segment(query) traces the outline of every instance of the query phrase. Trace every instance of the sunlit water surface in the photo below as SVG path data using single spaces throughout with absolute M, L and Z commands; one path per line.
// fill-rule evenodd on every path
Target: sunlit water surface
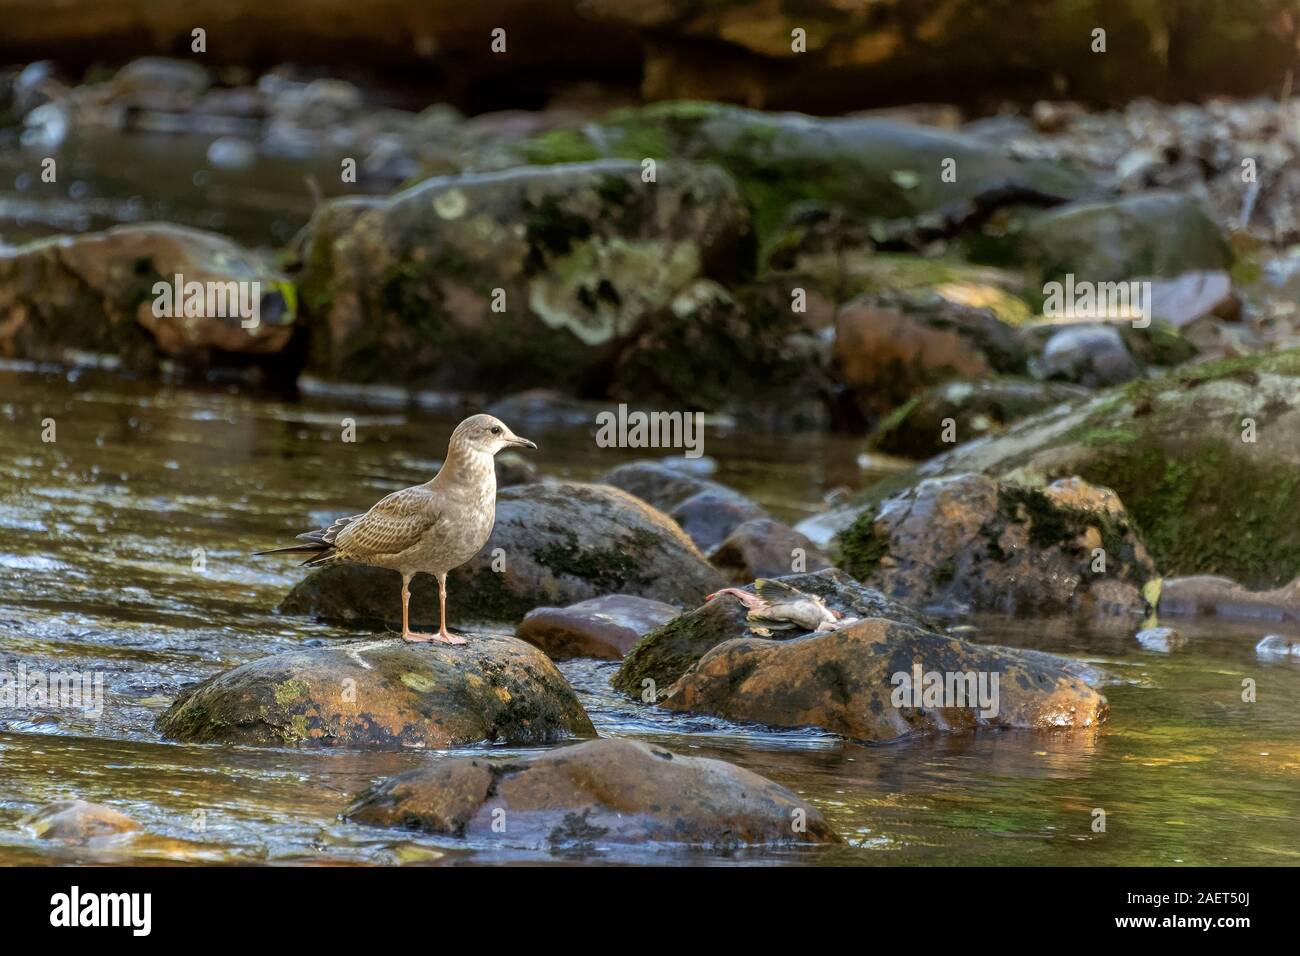
M 103 672 L 107 703 L 98 719 L 68 710 L 0 709 L 0 862 L 458 863 L 550 860 L 551 856 L 358 827 L 337 820 L 349 797 L 373 781 L 447 755 L 433 752 L 363 753 L 175 744 L 159 739 L 152 724 L 182 686 L 245 661 L 305 644 L 359 639 L 358 633 L 274 614 L 273 607 L 303 572 L 291 563 L 250 556 L 250 552 L 339 513 L 357 513 L 386 492 L 429 477 L 463 408 L 436 414 L 361 403 L 340 393 L 292 403 L 225 390 L 162 387 L 90 373 L 8 368 L 0 373 L 0 665 Z M 680 752 L 728 759 L 782 783 L 811 800 L 848 841 L 842 848 L 716 852 L 597 849 L 594 858 L 614 862 L 824 864 L 1297 864 L 1300 857 L 1300 663 L 1258 659 L 1253 646 L 1273 625 L 1180 624 L 1188 645 L 1169 654 L 1144 650 L 1134 639 L 1135 621 L 1086 630 L 1075 621 L 976 620 L 981 641 L 1043 648 L 1082 657 L 1107 669 L 1112 718 L 1101 733 L 990 732 L 861 746 L 815 731 L 775 731 L 669 714 L 622 700 L 607 685 L 615 665 L 580 660 L 560 664 L 602 734 L 650 739 Z M 715 477 L 750 494 L 788 521 L 816 512 L 830 489 L 863 484 L 855 441 L 818 436 L 761 436 L 710 431 L 705 451 L 719 464 Z M 33 839 L 18 826 L 25 814 L 46 802 L 74 797 L 108 804 L 133 816 L 149 834 L 108 848 L 63 848 Z M 533 457 L 545 475 L 588 479 L 640 453 L 596 448 L 590 426 L 525 432 L 542 446 Z M 342 441 L 342 418 L 356 420 L 356 442 Z M 1257 683 L 1257 702 L 1241 700 L 1246 677 Z M 46 419 L 55 421 L 56 442 L 41 441 Z M 1105 832 L 1093 831 L 1096 809 L 1105 810 Z

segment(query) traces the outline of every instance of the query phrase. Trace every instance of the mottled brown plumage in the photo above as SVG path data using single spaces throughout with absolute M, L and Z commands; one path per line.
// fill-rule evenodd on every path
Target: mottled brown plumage
M 453 432 L 444 465 L 430 482 L 391 493 L 363 514 L 340 518 L 325 528 L 297 535 L 302 544 L 258 553 L 312 553 L 304 565 L 315 566 L 349 563 L 393 569 L 402 574 L 403 637 L 409 641 L 437 640 L 454 645 L 466 642 L 446 631 L 446 573 L 473 557 L 487 541 L 494 523 L 496 489 L 494 455 L 504 447 L 536 447 L 532 442 L 514 435 L 503 423 L 490 415 L 475 415 L 462 422 Z M 416 634 L 409 630 L 409 582 L 419 572 L 431 573 L 438 579 L 440 596 L 440 629 L 437 635 Z

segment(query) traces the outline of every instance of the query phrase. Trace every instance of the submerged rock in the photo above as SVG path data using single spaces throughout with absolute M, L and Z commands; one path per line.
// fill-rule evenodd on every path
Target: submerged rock
M 724 848 L 763 844 L 835 843 L 840 841 L 820 813 L 787 789 L 752 772 L 718 760 L 677 755 L 655 745 L 624 739 L 600 739 L 514 760 L 465 757 L 444 759 L 387 781 L 360 796 L 343 814 L 351 822 L 400 828 L 510 846 L 557 850 L 587 850 L 604 845 L 685 844 Z
M 568 684 L 541 650 L 508 636 L 470 634 L 468 645 L 411 644 L 395 639 L 292 651 L 256 660 L 208 679 L 183 692 L 156 723 L 162 736 L 187 742 L 395 749 L 406 747 L 449 748 L 484 742 L 540 745 L 573 736 L 594 736 L 594 728 Z
M 749 633 L 745 607 L 732 597 L 719 597 L 676 618 L 650 633 L 628 653 L 613 680 L 614 687 L 630 696 L 653 700 L 714 646 Z M 838 569 L 828 569 L 814 573 L 786 575 L 776 579 L 806 593 L 822 597 L 827 607 L 848 617 L 879 617 L 924 626 L 931 625 L 930 619 L 888 599 L 878 591 L 863 586 Z M 742 589 L 754 593 L 753 584 Z
M 840 538 L 842 565 L 855 577 L 912 606 L 963 611 L 970 609 L 1042 614 L 1063 611 L 1143 612 L 1143 586 L 1158 575 L 1115 493 L 1075 479 L 1058 481 L 1043 489 L 1025 487 L 970 473 L 925 480 L 908 491 L 885 501 L 876 512 L 862 515 Z
M 985 726 L 1041 730 L 1096 727 L 1107 718 L 1107 700 L 1069 672 L 1066 659 L 978 645 L 932 633 L 909 624 L 871 618 L 838 630 L 781 642 L 749 637 L 729 641 L 711 649 L 670 688 L 661 705 L 673 711 L 708 714 L 778 727 L 820 727 L 859 741 L 888 740 L 914 733 L 966 731 Z M 933 698 L 924 695 L 932 673 L 947 693 Z
M 1009 424 L 1046 409 L 1088 397 L 1090 392 L 1074 385 L 1011 379 L 995 379 L 979 382 L 953 382 L 930 389 L 911 399 L 878 425 L 868 438 L 868 449 L 922 459 L 931 457 L 966 441 L 999 433 Z M 944 441 L 951 420 L 952 440 Z
M 385 199 L 353 198 L 328 202 L 318 209 L 306 232 L 301 280 L 303 310 L 313 331 L 311 365 L 318 372 L 355 381 L 396 380 L 443 388 L 516 389 L 548 386 L 591 393 L 605 393 L 619 353 L 634 345 L 634 338 L 670 314 L 674 298 L 704 276 L 729 276 L 749 229 L 748 214 L 731 180 L 718 168 L 661 163 L 654 183 L 642 182 L 640 162 L 611 161 L 433 178 Z
M 123 813 L 106 806 L 81 800 L 65 800 L 42 806 L 23 819 L 20 826 L 38 839 L 64 842 L 76 845 L 84 845 L 117 837 L 141 830 L 140 825 Z
M 1300 578 L 1276 589 L 1261 591 L 1250 591 L 1231 579 L 1206 575 L 1164 579 L 1162 583 L 1157 612 L 1163 616 L 1210 616 L 1245 620 L 1300 621 Z
M 1129 383 L 1076 407 L 1051 410 L 1011 426 L 1000 436 L 959 447 L 919 467 L 918 476 L 979 472 L 1035 485 L 1071 475 L 1115 490 L 1157 566 L 1166 575 L 1223 574 L 1251 588 L 1276 587 L 1300 575 L 1300 533 L 1293 522 L 1277 520 L 1279 515 L 1300 513 L 1300 349 L 1187 366 L 1157 378 Z
M 1273 634 L 1265 636 L 1256 646 L 1255 651 L 1258 656 L 1271 659 L 1287 659 L 1300 657 L 1300 638 L 1290 635 Z
M 516 636 L 542 649 L 552 659 L 579 657 L 619 660 L 647 633 L 677 616 L 681 609 L 665 603 L 623 594 L 614 594 L 576 603 L 567 607 L 541 607 L 528 612 L 516 630 Z
M 755 518 L 736 526 L 725 539 L 708 553 L 708 559 L 731 583 L 744 584 L 761 577 L 776 577 L 789 574 L 797 567 L 804 571 L 815 572 L 831 567 L 831 562 L 806 536 L 784 524 L 769 518 Z
M 287 278 L 266 259 L 214 234 L 170 225 L 120 226 L 103 232 L 41 240 L 0 251 L 0 352 L 9 357 L 62 358 L 65 349 L 114 355 L 129 367 L 154 371 L 163 356 L 194 366 L 237 364 L 236 355 L 268 357 L 285 350 L 295 329 L 294 294 Z M 189 290 L 176 302 L 175 276 L 180 274 L 184 284 L 201 283 L 202 314 L 186 313 Z M 171 314 L 155 315 L 155 282 L 169 287 L 164 302 Z M 240 315 L 241 302 L 257 308 L 256 324 Z M 211 297 L 214 308 L 207 308 L 209 287 L 221 295 Z
M 448 622 L 518 622 L 533 608 L 570 604 L 610 594 L 626 594 L 680 606 L 694 606 L 723 582 L 679 527 L 660 512 L 627 493 L 608 486 L 559 482 L 525 484 L 499 490 L 495 528 L 481 553 L 448 575 Z M 312 571 L 283 601 L 278 610 L 348 624 L 377 623 L 400 627 L 400 578 L 395 572 L 361 566 L 340 565 Z M 412 581 L 411 618 L 420 626 L 437 624 L 437 583 L 428 575 L 419 575 Z
M 1168 653 L 1173 650 L 1180 649 L 1186 645 L 1186 639 L 1182 633 L 1171 627 L 1158 626 L 1144 629 L 1138 632 L 1135 639 L 1144 649 L 1160 653 Z

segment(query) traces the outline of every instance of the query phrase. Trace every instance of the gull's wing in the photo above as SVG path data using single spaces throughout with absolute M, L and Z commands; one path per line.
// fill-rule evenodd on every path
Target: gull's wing
M 334 556 L 342 559 L 361 558 L 399 553 L 414 545 L 440 519 L 436 493 L 424 486 L 416 486 L 392 493 L 377 503 L 363 515 L 341 519 L 322 532 L 322 539 L 332 545 Z
M 758 578 L 754 584 L 755 590 L 760 597 L 771 603 L 785 602 L 802 598 L 809 597 L 792 586 L 784 582 L 768 578 Z

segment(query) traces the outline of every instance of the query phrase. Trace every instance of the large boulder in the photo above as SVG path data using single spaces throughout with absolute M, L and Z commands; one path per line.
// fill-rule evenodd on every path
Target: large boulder
M 1061 477 L 1076 476 L 1115 490 L 1157 567 L 1166 575 L 1214 574 L 1227 576 L 1251 588 L 1277 587 L 1300 576 L 1300 527 L 1277 516 L 1300 512 L 1300 349 L 1187 366 L 1157 378 L 1130 383 L 1078 406 L 1051 410 L 1012 426 L 997 437 L 965 444 L 919 467 L 918 476 L 977 472 L 1039 486 Z
M 681 609 L 658 601 L 621 594 L 612 594 L 576 603 L 567 607 L 540 607 L 528 612 L 516 630 L 516 636 L 542 649 L 552 659 L 579 657 L 619 660 L 649 632 L 677 616 Z
M 190 742 L 263 745 L 387 749 L 415 747 L 442 749 L 481 743 L 542 744 L 574 736 L 594 736 L 594 729 L 569 685 L 540 650 L 522 641 L 500 635 L 473 634 L 467 645 L 411 644 L 395 639 L 292 651 L 256 660 L 214 676 L 183 692 L 156 722 L 163 737 Z
M 640 162 L 609 161 L 436 177 L 386 198 L 351 198 L 329 202 L 318 209 L 304 235 L 300 284 L 303 309 L 312 330 L 311 368 L 327 375 L 357 381 L 398 380 L 438 387 L 500 390 L 547 386 L 598 395 L 607 393 L 619 355 L 658 322 L 669 322 L 679 296 L 705 277 L 726 277 L 742 266 L 750 218 L 732 180 L 717 168 L 665 162 L 658 165 L 654 182 L 643 182 Z
M 732 596 L 721 596 L 670 621 L 648 634 L 628 653 L 613 680 L 614 687 L 630 696 L 649 699 L 661 694 L 709 650 L 720 643 L 749 634 L 745 607 Z M 786 575 L 775 579 L 806 593 L 823 597 L 827 607 L 849 617 L 879 617 L 924 626 L 933 624 L 928 618 L 888 599 L 878 591 L 865 587 L 837 568 L 817 572 Z M 742 589 L 753 594 L 753 584 Z
M 495 844 L 554 850 L 590 849 L 593 845 L 686 844 L 723 848 L 760 844 L 836 843 L 840 841 L 819 812 L 789 790 L 761 776 L 722 761 L 675 754 L 656 745 L 624 739 L 602 739 L 560 748 L 518 760 L 463 757 L 441 760 L 392 779 L 361 795 L 343 814 L 352 822 L 414 830 Z
M 880 589 L 887 596 L 914 606 L 946 611 L 989 610 L 1010 613 L 1048 614 L 1069 611 L 1142 612 L 1146 606 L 1142 588 L 1158 575 L 1118 498 L 1110 491 L 1075 479 L 1061 480 L 1041 489 L 1000 482 L 980 474 L 960 474 L 925 480 L 900 495 L 887 499 L 875 513 L 864 513 L 840 538 L 841 565 L 857 578 Z
M 610 594 L 626 594 L 680 606 L 695 606 L 723 581 L 678 526 L 657 510 L 619 489 L 601 485 L 560 482 L 524 484 L 498 492 L 496 521 L 491 537 L 477 556 L 448 575 L 448 618 L 453 624 L 491 622 L 515 624 L 536 607 L 570 604 Z M 401 625 L 400 580 L 396 572 L 360 566 L 340 565 L 312 571 L 281 603 L 279 610 L 340 623 Z M 417 575 L 412 584 L 411 615 L 414 623 L 437 625 L 437 583 L 428 575 Z
M 165 224 L 114 227 L 102 232 L 40 240 L 17 247 L 0 247 L 0 352 L 8 357 L 61 359 L 68 350 L 113 355 L 130 368 L 154 371 L 164 357 L 195 367 L 256 362 L 274 364 L 273 357 L 285 349 L 294 333 L 296 297 L 287 277 L 275 269 L 270 260 L 211 233 Z M 185 290 L 179 303 L 169 294 L 170 314 L 155 315 L 155 284 L 161 282 L 174 289 L 177 274 L 185 284 L 202 283 L 202 308 L 185 315 L 187 301 L 200 302 Z M 258 291 L 256 324 L 238 314 L 241 297 L 251 306 L 254 290 Z M 209 287 L 222 296 L 207 297 Z
M 673 711 L 707 714 L 779 727 L 820 727 L 853 739 L 869 741 L 888 740 L 915 733 L 965 731 L 985 726 L 1038 729 L 1097 727 L 1108 716 L 1107 700 L 1071 672 L 1071 662 L 1045 654 L 978 645 L 936 634 L 908 624 L 871 618 L 838 630 L 782 641 L 748 637 L 729 641 L 712 649 L 670 688 L 661 705 Z M 946 693 L 931 697 L 925 691 L 936 686 L 932 674 Z
M 1019 199 L 1048 205 L 1091 194 L 1090 183 L 1054 164 L 1012 159 L 998 148 L 952 132 L 884 119 L 860 117 L 822 118 L 796 113 L 773 113 L 707 102 L 667 102 L 613 113 L 600 123 L 553 130 L 519 146 L 523 158 L 534 163 L 570 162 L 601 157 L 686 159 L 716 163 L 734 175 L 752 211 L 761 246 L 761 262 L 802 245 L 828 215 L 847 225 L 890 231 L 927 227 L 935 229 L 970 218 L 977 206 Z M 955 163 L 956 179 L 942 175 L 946 163 Z

